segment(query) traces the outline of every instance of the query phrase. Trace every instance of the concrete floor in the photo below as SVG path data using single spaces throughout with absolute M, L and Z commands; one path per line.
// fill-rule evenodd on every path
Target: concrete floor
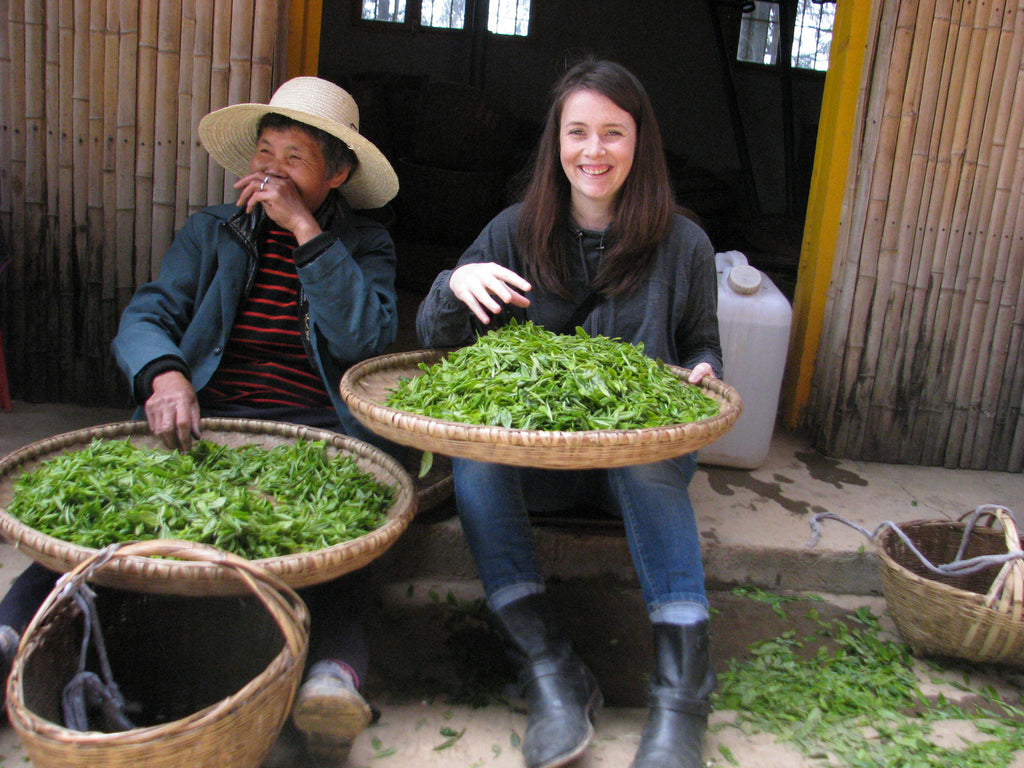
M 812 592 L 838 617 L 864 607 L 879 615 L 893 638 L 871 543 L 863 534 L 836 521 L 823 521 L 818 545 L 809 549 L 810 520 L 815 513 L 830 512 L 871 531 L 882 521 L 954 518 L 982 503 L 997 503 L 1024 512 L 1024 475 L 900 466 L 830 459 L 817 453 L 798 436 L 777 434 L 766 463 L 754 471 L 702 466 L 691 487 L 703 542 L 713 616 L 715 664 L 721 671 L 753 642 L 788 631 L 769 608 L 737 597 L 732 588 L 741 584 L 781 593 Z M 382 597 L 374 619 L 374 659 L 367 690 L 383 712 L 380 720 L 357 740 L 348 764 L 355 767 L 418 766 L 520 768 L 522 761 L 515 743 L 526 725 L 523 712 L 503 697 L 476 707 L 450 695 L 465 683 L 464 662 L 479 645 L 480 634 L 465 634 L 451 620 L 450 605 L 471 605 L 480 593 L 450 504 L 425 512 L 377 565 Z M 614 521 L 587 518 L 538 521 L 538 544 L 568 631 L 602 682 L 607 704 L 598 718 L 596 739 L 576 765 L 580 768 L 627 767 L 644 724 L 643 687 L 650 656 L 644 616 L 619 525 Z M 727 725 L 737 713 L 714 712 L 706 753 L 709 765 L 755 768 L 809 768 L 826 764 L 764 734 L 751 734 Z M 37 440 L 77 428 L 124 419 L 127 414 L 118 410 L 17 402 L 12 412 L 0 412 L 0 455 Z M 1019 699 L 1018 674 L 1003 668 L 987 668 L 970 673 L 971 686 L 990 684 Z M 0 728 L 0 766 L 20 765 L 27 759 L 11 727 Z M 0 546 L 0 587 L 21 570 L 27 559 L 6 543 Z M 307 763 L 281 746 L 274 763 L 281 768 L 299 768 Z M 948 694 L 953 696 L 964 673 L 952 670 Z M 932 679 L 942 675 L 922 665 L 920 677 Z M 1024 766 L 1020 755 L 1012 766 Z

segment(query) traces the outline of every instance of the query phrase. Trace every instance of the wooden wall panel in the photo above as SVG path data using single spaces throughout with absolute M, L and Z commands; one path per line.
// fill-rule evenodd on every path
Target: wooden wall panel
M 1024 9 L 1018 0 L 902 0 L 882 5 L 873 42 L 851 179 L 807 414 L 816 445 L 832 456 L 926 465 L 1016 471 L 1024 469 L 1024 432 L 1021 428 L 1022 370 L 1024 223 L 1020 219 L 1024 153 Z
M 154 276 L 174 233 L 192 211 L 233 197 L 232 181 L 210 159 L 199 143 L 195 127 L 206 112 L 236 101 L 267 100 L 283 75 L 288 0 L 0 0 L 0 222 L 13 260 L 0 277 L 0 314 L 12 393 L 19 400 L 127 405 L 127 387 L 111 358 L 109 344 L 124 306 L 139 285 Z

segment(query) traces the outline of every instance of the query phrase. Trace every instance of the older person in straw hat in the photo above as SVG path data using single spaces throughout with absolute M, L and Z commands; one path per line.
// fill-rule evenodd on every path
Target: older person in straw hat
M 186 450 L 201 434 L 200 415 L 271 419 L 337 430 L 391 449 L 354 421 L 337 391 L 342 372 L 356 361 L 382 353 L 397 333 L 396 259 L 392 239 L 382 224 L 355 211 L 382 207 L 398 193 L 398 178 L 381 152 L 359 133 L 358 106 L 344 89 L 316 77 L 298 77 L 282 84 L 267 104 L 239 104 L 212 112 L 199 123 L 200 138 L 211 156 L 236 177 L 237 202 L 205 208 L 190 217 L 163 258 L 157 279 L 140 287 L 124 311 L 112 350 L 139 407 L 136 413 L 168 447 Z M 293 722 L 304 735 L 311 758 L 336 763 L 345 757 L 352 738 L 371 721 L 371 708 L 357 691 L 368 664 L 367 646 L 359 619 L 367 591 L 365 570 L 301 592 L 311 611 L 310 667 L 293 709 Z M 0 605 L 0 651 L 10 660 L 18 638 L 57 576 L 35 564 L 17 578 Z

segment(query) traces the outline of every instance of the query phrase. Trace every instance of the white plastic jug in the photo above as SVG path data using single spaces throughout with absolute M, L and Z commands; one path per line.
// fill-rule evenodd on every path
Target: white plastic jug
M 752 469 L 761 465 L 768 455 L 774 428 L 788 348 L 792 315 L 790 303 L 768 276 L 748 264 L 746 256 L 736 250 L 715 254 L 718 277 L 718 316 L 723 356 L 724 380 L 737 390 L 743 402 L 743 411 L 729 432 L 697 453 L 700 463 Z

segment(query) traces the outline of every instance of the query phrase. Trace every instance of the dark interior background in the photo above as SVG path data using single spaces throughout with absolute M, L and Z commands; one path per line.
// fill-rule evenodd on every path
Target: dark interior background
M 514 196 L 514 179 L 527 160 L 546 107 L 549 88 L 568 64 L 586 53 L 616 60 L 631 69 L 646 86 L 658 115 L 678 200 L 701 217 L 717 251 L 740 249 L 792 299 L 825 74 L 734 62 L 741 9 L 739 2 L 706 0 L 534 0 L 528 37 L 497 36 L 474 28 L 474 1 L 485 9 L 486 0 L 467 0 L 467 30 L 452 31 L 423 28 L 410 19 L 403 25 L 362 22 L 358 0 L 324 0 L 319 73 L 351 90 L 361 108 L 361 130 L 389 156 L 399 175 L 402 188 L 394 203 L 394 231 L 400 255 L 399 280 L 407 288 L 422 289 L 470 243 L 482 226 Z

